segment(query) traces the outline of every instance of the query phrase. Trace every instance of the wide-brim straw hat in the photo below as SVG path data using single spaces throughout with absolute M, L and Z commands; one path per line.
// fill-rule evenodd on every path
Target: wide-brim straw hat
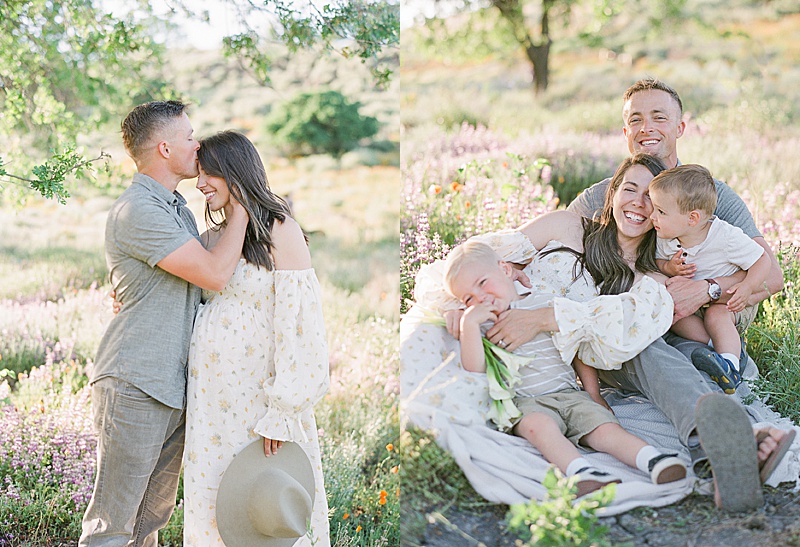
M 216 501 L 217 526 L 221 537 L 227 547 L 289 547 L 305 534 L 309 528 L 315 494 L 315 482 L 312 466 L 304 450 L 297 443 L 287 442 L 272 456 L 266 457 L 263 451 L 263 439 L 259 439 L 246 447 L 235 457 L 223 475 L 219 488 Z

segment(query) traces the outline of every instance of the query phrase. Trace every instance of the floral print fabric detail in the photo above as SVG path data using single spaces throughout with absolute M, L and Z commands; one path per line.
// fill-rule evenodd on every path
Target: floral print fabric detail
M 644 277 L 626 293 L 614 296 L 599 296 L 585 303 L 576 302 L 563 298 L 556 298 L 554 302 L 556 321 L 560 330 L 553 334 L 553 341 L 565 362 L 570 363 L 576 354 L 586 365 L 605 370 L 619 369 L 625 361 L 632 359 L 670 328 L 673 315 L 673 301 L 665 287 L 649 277 Z
M 313 408 L 326 392 L 329 383 L 327 351 L 319 285 L 313 269 L 268 271 L 241 260 L 225 290 L 218 292 L 204 291 L 204 303 L 198 312 L 190 348 L 188 377 L 186 442 L 184 458 L 185 520 L 184 544 L 188 546 L 223 546 L 216 525 L 216 493 L 223 474 L 237 453 L 260 436 L 297 442 L 307 454 L 314 470 L 316 490 L 311 526 L 312 537 L 301 537 L 294 545 L 329 546 L 328 510 L 322 474 L 321 457 Z

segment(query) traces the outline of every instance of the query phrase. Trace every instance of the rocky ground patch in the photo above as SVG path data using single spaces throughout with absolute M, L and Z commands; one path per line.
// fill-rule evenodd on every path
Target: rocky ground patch
M 759 547 L 800 546 L 800 492 L 794 491 L 789 485 L 776 488 L 765 487 L 765 505 L 758 511 L 746 514 L 731 514 L 717 510 L 711 497 L 694 494 L 671 506 L 659 508 L 641 508 L 619 515 L 600 519 L 602 525 L 609 528 L 607 538 L 614 546 L 705 547 Z M 507 507 L 499 505 L 474 511 L 451 509 L 444 513 L 428 513 L 424 536 L 421 541 L 402 541 L 405 546 L 419 545 L 427 547 L 499 547 L 514 546 L 516 537 L 505 530 L 504 520 Z

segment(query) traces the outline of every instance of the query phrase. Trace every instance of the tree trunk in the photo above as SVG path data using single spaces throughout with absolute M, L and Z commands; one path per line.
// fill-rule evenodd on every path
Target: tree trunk
M 525 50 L 528 59 L 532 66 L 532 77 L 535 93 L 539 94 L 547 89 L 549 77 L 549 52 L 552 41 L 549 35 L 549 11 L 555 0 L 542 0 L 542 13 L 540 23 L 540 40 L 536 43 L 527 28 L 525 18 L 520 0 L 492 0 L 492 4 L 496 7 L 509 24 L 516 40 Z
M 532 75 L 535 93 L 538 94 L 546 90 L 548 86 L 549 74 L 549 58 L 550 42 L 540 45 L 534 45 L 526 48 L 526 54 L 532 66 Z

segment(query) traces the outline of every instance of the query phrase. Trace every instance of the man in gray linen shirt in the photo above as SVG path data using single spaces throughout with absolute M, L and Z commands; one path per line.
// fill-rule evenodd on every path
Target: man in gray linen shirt
M 683 135 L 685 123 L 682 119 L 682 103 L 676 91 L 666 84 L 658 80 L 648 78 L 637 81 L 623 95 L 623 130 L 630 154 L 645 153 L 660 158 L 669 169 L 680 164 L 677 154 L 677 139 Z M 766 289 L 752 295 L 749 304 L 754 305 L 783 289 L 783 274 L 769 245 L 758 230 L 752 216 L 741 198 L 725 183 L 715 179 L 718 197 L 718 204 L 714 215 L 729 223 L 740 228 L 765 250 L 772 263 L 772 268 L 766 282 Z M 676 277 L 670 279 L 666 285 L 675 302 L 675 312 L 678 319 L 691 315 L 701 307 L 710 302 L 712 290 L 707 281 Z M 590 219 L 602 208 L 610 177 L 586 189 L 568 206 L 568 210 Z M 714 279 L 721 289 L 721 302 L 725 302 L 728 297 L 726 290 L 744 278 L 741 272 L 730 277 Z
M 232 274 L 240 257 L 248 216 L 232 195 L 234 209 L 222 238 L 210 252 L 202 247 L 193 214 L 185 207 L 186 201 L 176 190 L 179 181 L 198 176 L 196 152 L 199 148 L 184 104 L 176 101 L 157 101 L 135 107 L 122 122 L 123 143 L 138 168 L 131 185 L 112 206 L 106 225 L 106 258 L 115 297 L 125 304 L 109 325 L 101 341 L 90 378 L 95 428 L 98 434 L 97 471 L 92 498 L 84 515 L 79 546 L 158 545 L 158 531 L 167 524 L 174 508 L 184 445 L 186 371 L 189 345 L 195 315 L 200 299 L 200 288 L 222 290 Z

